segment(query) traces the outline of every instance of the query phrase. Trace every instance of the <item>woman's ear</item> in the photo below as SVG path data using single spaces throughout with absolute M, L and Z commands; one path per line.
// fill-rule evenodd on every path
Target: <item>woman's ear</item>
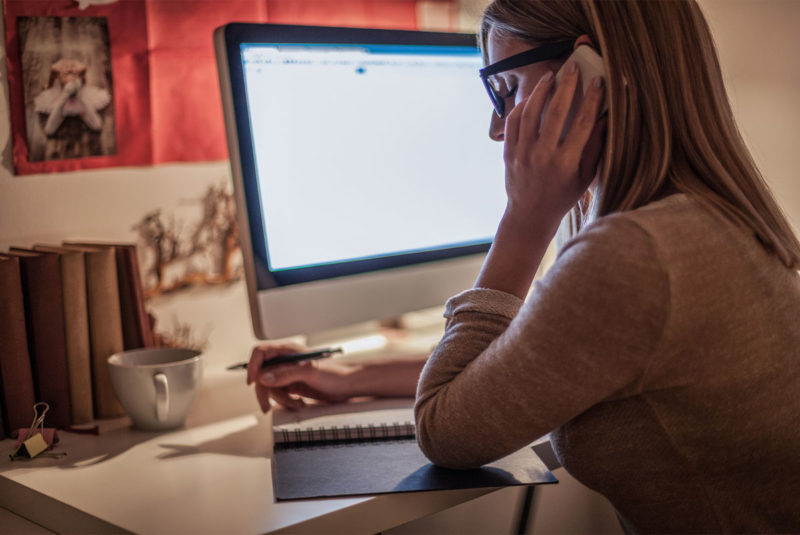
M 579 46 L 585 44 L 594 47 L 594 43 L 591 40 L 588 35 L 584 34 L 581 34 L 576 40 L 574 44 L 573 49 L 577 49 L 578 47 Z

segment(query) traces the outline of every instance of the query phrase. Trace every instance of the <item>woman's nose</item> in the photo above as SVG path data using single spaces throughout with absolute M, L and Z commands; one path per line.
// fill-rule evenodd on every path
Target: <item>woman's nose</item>
M 504 141 L 504 135 L 505 119 L 498 116 L 496 112 L 492 111 L 491 116 L 490 123 L 489 136 L 492 140 L 497 141 Z

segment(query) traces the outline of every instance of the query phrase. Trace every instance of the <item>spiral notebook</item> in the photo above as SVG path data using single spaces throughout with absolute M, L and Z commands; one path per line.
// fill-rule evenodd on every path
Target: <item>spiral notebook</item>
M 307 418 L 287 425 L 279 425 L 274 428 L 273 482 L 276 501 L 436 490 L 482 488 L 557 483 L 556 479 L 530 447 L 478 469 L 470 470 L 451 470 L 435 466 L 426 458 L 417 445 L 411 410 L 385 409 Z
M 411 422 L 400 423 L 396 422 L 389 424 L 384 422 L 379 424 L 353 425 L 345 425 L 339 426 L 298 428 L 294 429 L 278 428 L 274 429 L 274 443 L 276 447 L 283 446 L 318 445 L 329 443 L 415 439 L 415 425 Z

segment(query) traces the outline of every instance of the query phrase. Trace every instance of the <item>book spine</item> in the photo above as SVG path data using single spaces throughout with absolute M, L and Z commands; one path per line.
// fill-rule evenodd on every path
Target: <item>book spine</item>
M 297 429 L 275 428 L 273 434 L 275 444 L 298 444 L 321 443 L 352 441 L 362 441 L 396 439 L 407 439 L 415 437 L 415 425 L 410 422 L 400 423 L 371 425 L 339 426 L 312 428 L 301 428 Z
M 115 245 L 120 302 L 122 321 L 124 344 L 125 349 L 133 349 L 155 346 L 154 338 L 149 318 L 145 308 L 143 288 L 140 275 L 136 247 L 132 245 Z
M 30 354 L 37 401 L 44 401 L 50 406 L 46 423 L 48 427 L 64 428 L 70 425 L 71 417 L 67 364 L 63 297 L 60 264 L 57 254 L 43 253 L 33 256 L 20 256 L 20 264 L 25 301 L 26 319 L 28 326 L 28 345 Z
M 2 386 L 2 403 L 4 411 L 5 434 L 9 436 L 12 431 L 23 427 L 27 428 L 32 420 L 35 395 L 31 364 L 27 343 L 27 334 L 24 303 L 19 262 L 18 258 L 2 258 L 0 262 L 0 386 Z
M 62 275 L 66 337 L 66 346 L 73 424 L 82 424 L 91 422 L 94 418 L 93 410 L 91 356 L 89 332 L 85 266 L 84 255 L 79 251 L 60 254 Z
M 122 416 L 124 412 L 114 392 L 111 382 L 107 359 L 112 355 L 123 350 L 123 340 L 115 257 L 112 248 L 85 253 L 88 310 L 91 351 L 92 385 L 95 417 L 104 418 Z

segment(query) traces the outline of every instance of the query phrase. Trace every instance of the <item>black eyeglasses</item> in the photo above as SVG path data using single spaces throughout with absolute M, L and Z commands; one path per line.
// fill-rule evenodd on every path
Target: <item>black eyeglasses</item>
M 489 95 L 496 113 L 501 119 L 505 114 L 505 97 L 500 95 L 500 83 L 494 76 L 500 73 L 520 67 L 543 61 L 562 58 L 568 55 L 573 49 L 573 41 L 561 41 L 543 45 L 514 55 L 480 69 L 479 74 Z

